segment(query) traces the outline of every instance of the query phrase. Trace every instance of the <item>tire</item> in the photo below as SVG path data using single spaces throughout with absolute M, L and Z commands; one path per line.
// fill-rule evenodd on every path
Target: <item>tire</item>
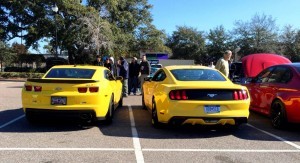
M 142 94 L 142 109 L 146 110 L 147 109 L 145 103 L 144 98 L 144 94 Z
M 152 115 L 151 113 L 152 126 L 155 128 L 161 128 L 161 124 L 158 120 L 158 116 L 156 106 L 154 99 L 153 98 L 152 107 Z
M 271 108 L 271 122 L 273 127 L 279 129 L 281 129 L 285 127 L 287 122 L 285 114 L 285 108 L 283 103 L 279 100 L 276 100 L 272 103 Z
M 123 96 L 122 94 L 118 103 L 118 107 L 122 107 L 123 105 Z
M 112 96 L 109 104 L 108 109 L 106 116 L 105 115 L 106 121 L 105 119 L 106 124 L 111 124 L 113 119 L 114 111 L 114 107 L 113 96 Z

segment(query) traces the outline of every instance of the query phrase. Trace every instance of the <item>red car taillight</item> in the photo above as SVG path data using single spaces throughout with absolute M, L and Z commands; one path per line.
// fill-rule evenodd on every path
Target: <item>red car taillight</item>
M 248 99 L 248 96 L 247 91 L 243 90 L 237 90 L 239 91 L 234 91 L 233 94 L 233 99 L 236 100 L 244 100 Z
M 100 91 L 99 90 L 99 87 L 89 87 L 89 91 L 93 93 L 96 92 Z
M 172 90 L 171 92 L 170 90 L 169 97 L 171 100 L 187 100 L 188 98 L 186 94 L 186 90 Z
M 32 91 L 32 86 L 30 85 L 25 85 L 25 90 L 28 91 Z
M 37 92 L 41 92 L 42 90 L 42 86 L 34 86 L 34 91 Z
M 86 93 L 88 88 L 86 87 L 78 87 L 78 92 L 81 93 Z

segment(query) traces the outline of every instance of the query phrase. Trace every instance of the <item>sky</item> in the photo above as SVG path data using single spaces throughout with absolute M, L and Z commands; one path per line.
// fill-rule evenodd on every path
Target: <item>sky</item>
M 184 26 L 196 28 L 199 31 L 209 32 L 210 29 L 213 29 L 221 25 L 227 30 L 232 30 L 234 27 L 234 22 L 240 20 L 248 23 L 255 14 L 270 16 L 276 21 L 276 25 L 281 29 L 286 25 L 292 25 L 295 29 L 300 29 L 300 0 L 148 0 L 148 3 L 153 5 L 151 12 L 153 19 L 153 23 L 159 30 L 165 30 L 168 35 L 171 35 L 176 30 L 176 26 Z
M 244 22 L 250 21 L 254 14 L 270 16 L 276 20 L 276 24 L 281 30 L 286 25 L 292 25 L 295 29 L 300 29 L 300 0 L 148 0 L 148 3 L 153 5 L 153 7 L 150 11 L 152 15 L 154 25 L 160 30 L 164 30 L 169 36 L 176 30 L 176 26 L 186 26 L 195 28 L 199 31 L 209 32 L 210 29 L 213 29 L 221 25 L 227 30 L 232 30 L 234 27 L 234 22 L 240 20 Z M 30 51 L 36 53 L 34 50 L 30 49 Z M 43 53 L 42 45 L 40 49 Z

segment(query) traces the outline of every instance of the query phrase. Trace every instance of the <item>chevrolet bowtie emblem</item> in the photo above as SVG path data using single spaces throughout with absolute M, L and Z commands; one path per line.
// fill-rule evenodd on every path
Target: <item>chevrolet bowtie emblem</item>
M 210 96 L 208 97 L 212 98 L 218 94 L 207 94 L 207 96 Z
M 60 87 L 56 87 L 55 90 L 58 91 L 62 90 L 62 88 Z

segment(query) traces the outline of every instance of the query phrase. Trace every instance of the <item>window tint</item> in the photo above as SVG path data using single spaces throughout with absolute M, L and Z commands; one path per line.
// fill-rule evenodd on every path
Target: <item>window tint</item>
M 269 76 L 271 72 L 271 71 L 275 68 L 272 67 L 268 68 L 264 70 L 260 73 L 259 74 L 256 79 L 257 82 L 259 83 L 263 83 L 268 82 Z
M 280 83 L 284 81 L 282 81 L 284 74 L 289 70 L 285 67 L 283 67 L 279 66 L 281 67 L 276 67 L 272 73 L 271 74 L 268 80 L 269 83 Z M 286 80 L 285 78 L 284 80 Z
M 47 74 L 45 78 L 76 78 L 91 79 L 93 76 L 95 72 L 95 69 L 88 69 L 70 68 L 52 68 L 48 74 Z
M 226 81 L 226 80 L 218 71 L 210 69 L 174 69 L 176 70 L 171 70 L 171 72 L 176 79 L 180 81 Z
M 154 75 L 156 76 L 153 76 L 152 81 L 163 81 L 166 77 L 166 75 L 164 71 L 162 70 L 158 72 Z

